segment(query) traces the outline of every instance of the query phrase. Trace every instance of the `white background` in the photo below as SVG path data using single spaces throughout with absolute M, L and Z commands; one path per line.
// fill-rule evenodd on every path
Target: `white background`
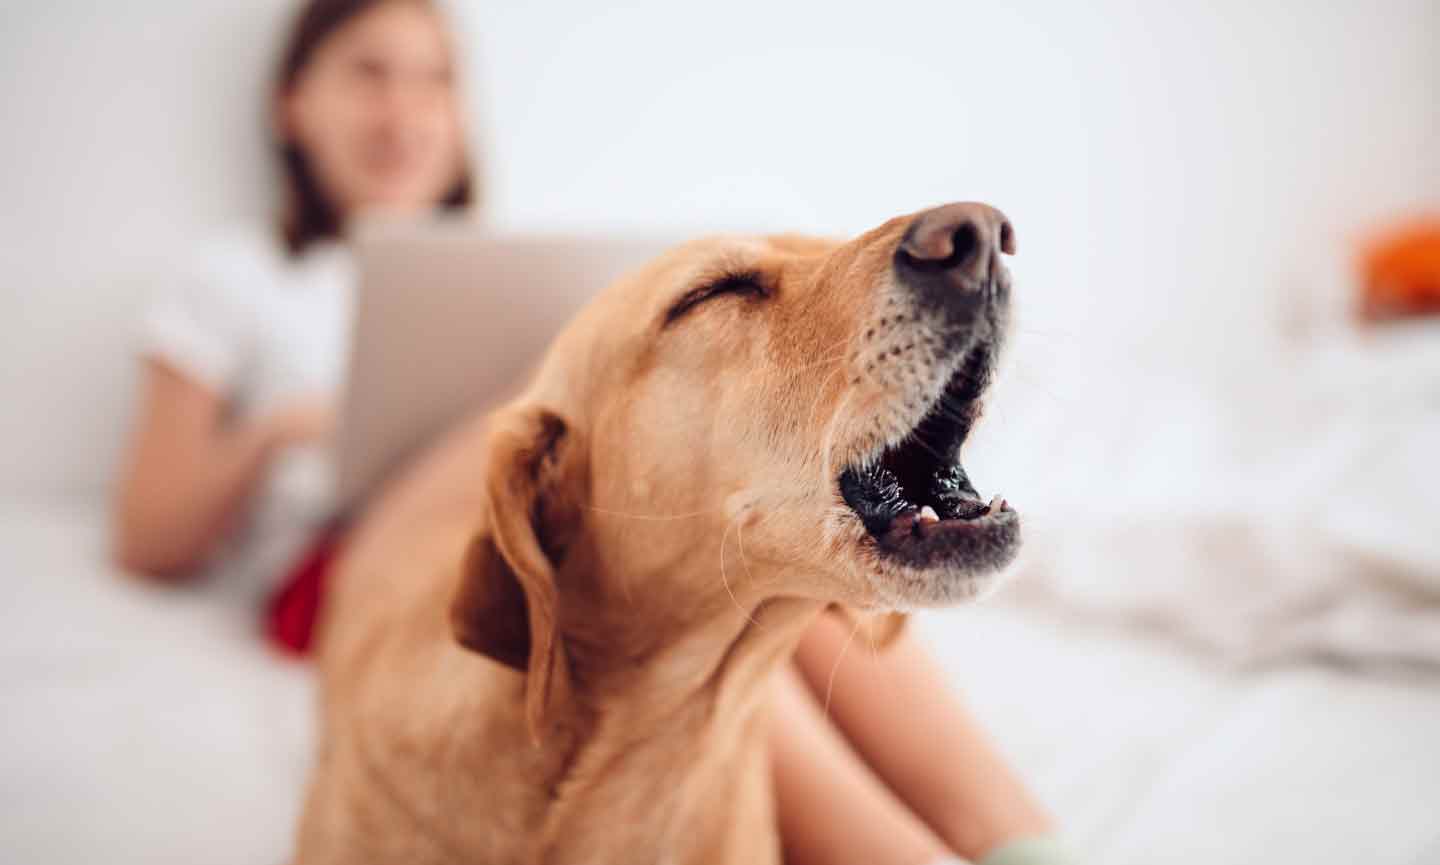
M 1432 1 L 1263 3 L 894 2 L 886 4 L 739 2 L 645 2 L 460 3 L 475 83 L 469 96 L 487 163 L 488 219 L 503 226 L 757 228 L 853 233 L 897 213 L 952 199 L 986 199 L 1004 208 L 1018 225 L 1022 315 L 1017 357 L 1041 385 L 1064 392 L 1117 361 L 1157 366 L 1201 360 L 1223 376 L 1243 371 L 1247 345 L 1278 328 L 1310 328 L 1341 302 L 1353 239 L 1377 218 L 1440 201 L 1440 5 Z M 126 334 L 147 291 L 188 240 L 236 220 L 260 218 L 271 204 L 262 96 L 288 2 L 247 0 L 115 3 L 92 0 L 0 3 L 0 448 L 0 488 L 57 496 L 97 492 L 106 482 L 132 394 Z

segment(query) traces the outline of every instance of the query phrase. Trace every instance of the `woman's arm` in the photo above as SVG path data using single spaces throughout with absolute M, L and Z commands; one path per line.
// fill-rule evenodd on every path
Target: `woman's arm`
M 159 360 L 145 361 L 143 402 L 118 492 L 114 517 L 113 557 L 122 568 L 140 575 L 165 580 L 180 579 L 203 563 L 254 490 L 272 456 L 286 445 L 324 435 L 329 425 L 329 412 L 319 401 L 303 403 L 242 427 L 225 424 L 226 401 L 216 392 Z

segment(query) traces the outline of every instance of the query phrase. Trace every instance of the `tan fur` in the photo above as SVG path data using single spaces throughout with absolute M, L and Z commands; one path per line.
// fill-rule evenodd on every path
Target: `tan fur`
M 322 636 L 323 739 L 298 840 L 301 865 L 460 863 L 559 865 L 730 863 L 760 865 L 779 861 L 763 729 L 765 684 L 792 653 L 807 625 L 829 605 L 865 612 L 903 604 L 917 575 L 888 571 L 863 544 L 863 531 L 837 497 L 836 473 L 916 417 L 913 398 L 883 373 L 874 331 L 906 308 L 889 270 L 907 216 L 846 243 L 795 236 L 705 239 L 683 246 L 606 290 L 564 331 L 522 397 L 459 430 L 387 493 L 358 528 L 337 577 Z M 772 288 L 772 297 L 714 297 L 666 327 L 666 309 L 695 285 L 725 270 L 754 271 Z M 871 622 L 876 640 L 895 630 L 894 618 Z

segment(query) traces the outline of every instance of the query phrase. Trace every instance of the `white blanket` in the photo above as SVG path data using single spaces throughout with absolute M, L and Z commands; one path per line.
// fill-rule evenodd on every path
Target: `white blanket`
M 1235 663 L 1261 664 L 1299 657 L 1322 657 L 1345 662 L 1440 665 L 1440 329 L 1432 324 L 1352 336 L 1321 350 L 1277 355 L 1240 382 L 1224 382 L 1210 391 L 1182 380 L 1123 381 L 1097 400 L 1113 399 L 1104 427 L 1081 430 L 1078 445 L 1051 448 L 1035 471 L 1055 479 L 1058 489 L 1041 489 L 1041 503 L 1028 512 L 1027 545 L 1010 594 L 1085 615 L 1161 631 L 1218 651 Z

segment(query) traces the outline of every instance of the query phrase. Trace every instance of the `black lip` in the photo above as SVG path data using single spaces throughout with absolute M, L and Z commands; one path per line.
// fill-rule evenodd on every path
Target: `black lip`
M 959 461 L 960 450 L 979 411 L 978 399 L 988 384 L 994 356 L 992 345 L 973 347 L 922 420 L 905 440 L 864 464 L 846 469 L 838 479 L 841 495 L 882 551 L 919 567 L 961 559 L 977 564 L 1010 558 L 1018 544 L 1018 515 L 1007 507 L 992 510 L 979 495 Z M 925 505 L 935 510 L 939 522 L 920 521 L 919 512 Z
M 968 520 L 952 519 L 926 525 L 916 522 L 910 525 L 907 516 L 897 520 L 889 531 L 873 540 L 880 553 L 890 559 L 918 569 L 960 565 L 973 572 L 996 571 L 1010 563 L 1018 551 L 1020 540 L 1020 518 L 1016 511 L 1007 509 Z

